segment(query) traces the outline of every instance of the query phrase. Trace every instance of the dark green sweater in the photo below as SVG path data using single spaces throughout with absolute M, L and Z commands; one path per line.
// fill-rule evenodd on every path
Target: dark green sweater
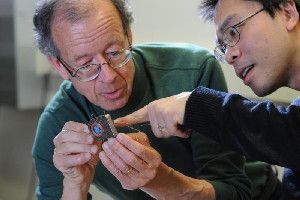
M 223 91 L 227 90 L 224 77 L 220 66 L 212 55 L 205 50 L 196 46 L 184 44 L 147 44 L 133 47 L 133 59 L 136 68 L 132 94 L 126 106 L 118 110 L 109 113 L 113 119 L 131 113 L 156 99 L 176 94 L 185 91 L 192 91 L 196 86 L 201 85 Z M 164 139 L 157 138 L 152 134 L 150 126 L 134 126 L 148 135 L 151 145 L 161 154 L 163 162 L 187 176 L 207 180 L 213 184 L 216 192 L 217 199 L 251 199 L 251 184 L 244 172 L 244 158 L 238 154 L 227 150 L 217 143 L 199 134 L 193 134 L 188 140 L 175 137 Z M 54 137 L 60 132 L 64 124 L 68 121 L 74 121 L 84 123 L 88 122 L 92 114 L 97 115 L 104 114 L 102 109 L 92 104 L 83 96 L 77 92 L 69 81 L 65 80 L 40 117 L 33 149 L 33 155 L 39 180 L 37 195 L 39 199 L 59 199 L 62 193 L 63 185 L 63 176 L 54 166 L 52 160 L 54 147 L 53 142 Z M 123 200 L 150 199 L 152 198 L 140 190 L 128 191 L 123 189 L 117 179 L 110 174 L 100 162 L 97 166 L 93 183 L 101 190 L 110 194 L 113 198 Z M 250 170 L 258 172 L 256 193 L 266 181 L 266 163 L 254 163 Z M 118 132 L 134 132 L 130 128 L 122 128 Z

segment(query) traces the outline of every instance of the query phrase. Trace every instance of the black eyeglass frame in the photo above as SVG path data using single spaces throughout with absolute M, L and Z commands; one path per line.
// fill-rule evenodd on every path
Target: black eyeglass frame
M 224 58 L 227 47 L 227 46 L 232 47 L 233 47 L 239 42 L 240 38 L 240 33 L 237 28 L 243 24 L 248 20 L 250 19 L 259 13 L 265 10 L 265 8 L 261 8 L 261 9 L 257 11 L 252 14 L 251 14 L 240 21 L 232 26 L 230 26 L 224 30 L 222 37 L 222 39 L 216 47 L 215 46 L 214 53 L 215 56 L 219 61 L 224 62 L 225 60 L 225 58 Z M 235 31 L 238 35 L 237 39 L 231 43 L 226 43 L 224 39 L 224 33 L 225 33 L 230 29 L 231 29 Z

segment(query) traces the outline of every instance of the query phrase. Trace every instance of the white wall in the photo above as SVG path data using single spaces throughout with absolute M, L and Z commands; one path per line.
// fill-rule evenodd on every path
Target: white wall
M 135 22 L 133 25 L 133 34 L 135 43 L 146 42 L 164 41 L 171 42 L 188 42 L 200 45 L 205 47 L 212 51 L 214 48 L 215 34 L 213 25 L 205 23 L 197 16 L 197 8 L 200 0 L 190 0 L 186 1 L 182 0 L 130 0 L 135 17 Z M 242 94 L 248 97 L 257 98 L 254 93 L 237 78 L 232 67 L 224 64 L 223 68 L 228 85 L 230 91 Z M 295 98 L 300 93 L 293 90 L 284 88 L 286 89 L 281 89 L 266 98 L 278 101 L 288 102 Z
M 214 27 L 201 21 L 197 14 L 197 7 L 200 0 L 191 0 L 187 1 L 181 0 L 130 0 L 135 16 L 135 22 L 133 25 L 134 43 L 162 41 L 167 42 L 187 42 L 197 44 L 213 50 L 215 38 Z M 14 0 L 15 40 L 15 53 L 17 74 L 18 108 L 37 108 L 41 106 L 42 74 L 49 71 L 49 65 L 45 57 L 38 53 L 33 44 L 32 33 L 32 16 L 33 10 L 36 0 L 22 1 L 24 0 Z M 228 66 L 224 66 L 224 70 L 225 76 L 228 82 L 229 90 L 233 92 L 237 92 L 251 98 L 255 97 L 252 91 L 248 88 L 235 76 L 232 68 Z M 287 102 L 297 96 L 297 92 L 290 90 L 284 89 L 270 96 L 271 99 L 279 101 Z
M 36 1 L 37 0 L 13 0 L 14 33 L 15 57 L 16 70 L 17 90 L 17 107 L 21 109 L 26 109 L 39 108 L 42 104 L 42 77 L 36 73 L 36 64 L 37 66 L 36 59 L 37 51 L 33 43 L 33 25 L 32 18 Z M 49 66 L 47 62 L 46 62 L 41 65 L 45 66 Z

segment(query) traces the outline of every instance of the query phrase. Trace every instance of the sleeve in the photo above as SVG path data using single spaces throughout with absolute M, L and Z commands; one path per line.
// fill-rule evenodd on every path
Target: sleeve
M 55 167 L 53 163 L 53 157 L 54 147 L 53 140 L 55 136 L 59 133 L 61 129 L 61 125 L 57 121 L 49 112 L 43 112 L 39 120 L 39 121 L 36 133 L 35 141 L 33 147 L 33 157 L 38 178 L 38 185 L 36 191 L 36 195 L 39 200 L 49 200 L 60 199 L 62 194 L 63 188 L 63 176 Z
M 223 147 L 218 143 L 198 133 L 194 132 L 193 133 L 190 140 L 192 149 L 194 162 L 196 166 L 196 175 L 198 179 L 208 180 L 214 187 L 216 194 L 216 199 L 229 200 L 234 200 L 251 199 L 251 183 L 249 178 L 245 175 L 244 168 L 245 161 L 244 157 Z M 224 75 L 220 65 L 212 55 L 206 61 L 202 67 L 202 73 L 198 82 L 198 84 L 204 86 L 216 89 L 216 90 L 227 91 L 227 88 Z
M 35 165 L 36 171 L 38 178 L 38 184 L 36 189 L 36 193 L 37 199 L 42 200 L 56 200 L 61 198 L 63 190 L 63 177 L 62 173 L 55 168 L 53 161 L 53 157 L 54 147 L 53 140 L 55 136 L 59 133 L 63 126 L 63 124 L 59 123 L 55 118 L 50 112 L 43 112 L 39 120 L 35 140 L 33 146 L 32 152 Z M 88 194 L 88 199 L 92 199 L 92 195 Z
M 300 160 L 300 137 L 299 133 L 300 127 L 300 107 L 295 105 L 291 105 L 285 108 L 281 106 L 277 107 L 269 101 L 258 103 L 251 101 L 236 94 L 231 94 L 215 91 L 201 86 L 194 90 L 187 102 L 186 107 L 184 123 L 186 127 L 193 129 L 222 143 L 232 147 L 236 150 L 254 159 L 265 161 L 274 164 L 296 169 L 300 169 L 300 163 L 296 161 Z
M 216 196 L 216 200 L 242 200 L 251 199 L 251 184 L 250 180 L 247 176 L 244 171 L 244 165 L 245 161 L 244 157 L 234 152 L 226 150 L 218 143 L 198 133 L 193 133 L 191 137 L 191 144 L 193 155 L 194 162 L 196 166 L 196 178 L 206 180 L 210 182 L 213 186 L 215 190 Z

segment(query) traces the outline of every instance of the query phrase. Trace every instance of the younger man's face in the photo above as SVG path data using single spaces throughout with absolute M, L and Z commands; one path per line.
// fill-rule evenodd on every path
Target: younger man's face
M 233 47 L 227 46 L 225 55 L 225 59 L 229 64 L 233 66 L 237 76 L 243 80 L 244 84 L 248 86 L 259 96 L 264 96 L 270 94 L 278 88 L 286 84 L 288 65 L 291 54 L 291 40 L 287 28 L 288 22 L 283 12 L 281 11 L 277 12 L 274 19 L 266 11 L 262 11 L 247 20 L 235 28 L 239 33 L 239 41 Z M 263 8 L 261 4 L 255 1 L 235 0 L 219 0 L 215 11 L 214 22 L 216 26 L 216 33 L 219 41 L 224 40 L 223 35 L 224 32 L 227 28 L 236 24 Z

